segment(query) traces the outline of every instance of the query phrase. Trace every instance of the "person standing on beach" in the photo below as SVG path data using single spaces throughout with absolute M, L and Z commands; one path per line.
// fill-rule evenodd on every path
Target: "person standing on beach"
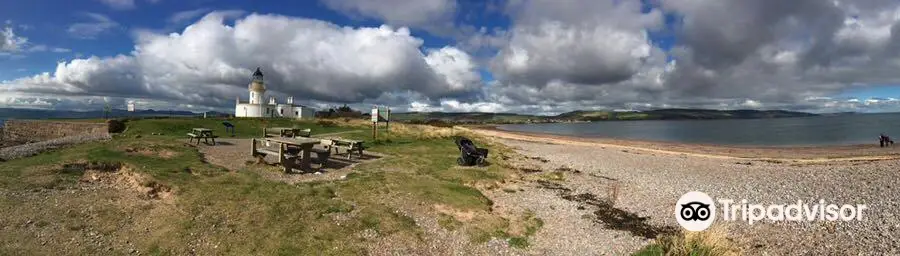
M 889 139 L 891 138 L 885 135 L 886 134 L 881 134 L 879 138 L 880 146 L 880 147 L 884 147 L 890 145 L 891 147 L 894 143 L 893 140 Z

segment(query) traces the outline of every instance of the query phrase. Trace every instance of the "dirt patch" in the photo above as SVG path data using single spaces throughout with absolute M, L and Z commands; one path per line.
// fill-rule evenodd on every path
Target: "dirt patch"
M 165 159 L 170 159 L 177 156 L 179 154 L 174 151 L 166 149 L 161 149 L 141 147 L 128 147 L 123 150 L 129 155 L 140 155 L 144 156 L 155 157 Z
M 462 222 L 466 222 L 470 221 L 476 217 L 476 211 L 464 211 L 460 210 L 441 204 L 437 204 L 433 206 L 437 212 L 451 216 L 452 216 L 457 220 Z
M 82 176 L 79 180 L 82 184 L 107 187 L 132 191 L 137 192 L 140 198 L 151 200 L 167 200 L 172 198 L 173 192 L 171 188 L 154 180 L 146 175 L 132 171 L 130 167 L 117 163 L 75 163 L 64 165 L 62 171 L 67 172 L 83 172 Z

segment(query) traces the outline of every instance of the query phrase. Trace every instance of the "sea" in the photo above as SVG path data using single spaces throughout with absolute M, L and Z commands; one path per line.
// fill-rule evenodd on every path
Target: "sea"
M 503 130 L 551 134 L 568 136 L 642 140 L 684 143 L 759 146 L 796 146 L 878 144 L 878 136 L 882 133 L 889 136 L 894 140 L 900 142 L 900 113 L 886 113 L 882 114 L 856 114 L 787 118 L 758 119 L 706 120 L 657 120 L 635 121 L 606 121 L 583 123 L 559 123 L 502 125 L 497 128 Z

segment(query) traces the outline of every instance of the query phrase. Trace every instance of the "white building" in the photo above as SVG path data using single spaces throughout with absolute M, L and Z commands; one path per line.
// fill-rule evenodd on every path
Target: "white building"
M 266 88 L 263 80 L 263 75 L 259 68 L 253 73 L 251 82 L 249 85 L 249 102 L 240 102 L 239 97 L 236 101 L 235 117 L 278 117 L 304 119 L 312 119 L 315 113 L 314 109 L 305 106 L 299 105 L 293 103 L 293 97 L 288 97 L 286 103 L 282 104 L 276 103 L 275 97 L 269 97 L 268 102 L 263 104 Z

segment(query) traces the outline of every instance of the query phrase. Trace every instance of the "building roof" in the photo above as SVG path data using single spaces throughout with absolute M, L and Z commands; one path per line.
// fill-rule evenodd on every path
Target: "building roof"
M 252 91 L 264 91 L 266 90 L 264 85 L 261 79 L 255 79 L 258 77 L 262 79 L 263 75 L 259 67 L 258 66 L 256 70 L 253 74 L 253 78 L 254 78 L 251 82 L 249 86 L 249 90 Z

